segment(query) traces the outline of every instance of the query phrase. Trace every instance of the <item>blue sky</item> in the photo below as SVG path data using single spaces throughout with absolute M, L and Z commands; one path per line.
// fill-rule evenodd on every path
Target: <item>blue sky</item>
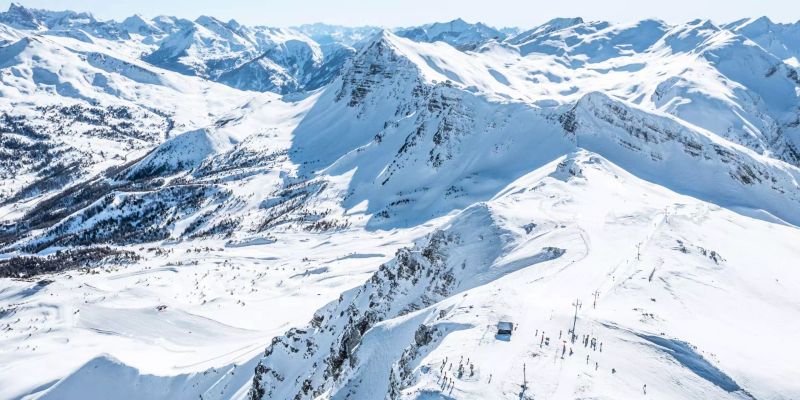
M 547 0 L 303 0 L 287 1 L 265 0 L 20 0 L 16 2 L 28 7 L 62 10 L 90 11 L 97 17 L 103 19 L 120 19 L 135 13 L 150 16 L 164 14 L 192 18 L 205 14 L 227 20 L 233 18 L 243 23 L 283 26 L 314 22 L 322 22 L 347 25 L 378 25 L 388 27 L 413 25 L 428 22 L 449 20 L 459 17 L 471 22 L 480 21 L 496 26 L 530 27 L 555 17 L 581 16 L 585 19 L 623 22 L 648 18 L 658 18 L 670 22 L 688 21 L 697 18 L 709 18 L 718 22 L 726 22 L 749 16 L 767 16 L 777 22 L 794 22 L 800 19 L 800 0 L 661 0 L 657 2 L 650 0 Z M 0 0 L 0 7 L 7 8 L 11 1 Z

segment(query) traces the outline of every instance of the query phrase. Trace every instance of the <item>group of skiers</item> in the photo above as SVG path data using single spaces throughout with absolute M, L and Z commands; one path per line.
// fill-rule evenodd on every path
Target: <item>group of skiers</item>
M 599 351 L 602 352 L 602 342 L 599 342 L 597 340 L 596 338 L 590 338 L 590 335 L 583 335 L 582 338 L 582 343 L 583 341 L 585 347 L 589 347 L 593 350 L 597 350 L 598 348 L 598 343 L 599 343 L 599 347 Z
M 442 389 L 447 390 L 449 386 L 449 391 L 452 391 L 455 383 L 455 378 L 447 376 L 448 371 L 452 371 L 453 366 L 453 362 L 448 363 L 448 357 L 445 357 L 440 367 L 440 379 L 444 378 L 441 382 Z M 474 364 L 467 358 L 465 363 L 462 355 L 459 360 L 458 366 L 455 374 L 458 379 L 462 379 L 467 372 L 469 377 L 473 377 L 475 374 Z M 465 371 L 467 366 L 469 367 L 469 372 Z M 491 373 L 488 381 L 491 382 Z
M 453 365 L 452 361 L 448 366 L 448 359 L 446 356 L 440 368 L 440 372 L 442 380 L 441 385 L 442 389 L 452 391 L 455 383 L 453 377 L 448 377 L 446 372 L 452 370 Z M 596 338 L 588 334 L 580 336 L 585 348 L 589 348 L 593 351 L 603 352 L 603 343 Z M 543 330 L 540 335 L 537 328 L 533 337 L 540 337 L 539 347 L 550 346 L 550 338 Z M 567 352 L 567 340 L 562 340 L 563 335 L 563 331 L 559 331 L 559 339 L 562 343 L 561 355 L 561 359 L 564 359 Z M 458 378 L 462 377 L 465 372 L 462 355 L 457 370 Z M 468 358 L 466 363 L 469 367 L 469 377 L 475 374 L 473 365 Z M 577 337 L 570 329 L 567 333 L 572 338 L 573 344 Z M 569 356 L 575 354 L 571 345 L 569 351 Z M 586 363 L 588 366 L 590 359 L 590 355 L 586 354 Z M 595 360 L 595 371 L 599 370 L 599 363 Z M 643 385 L 643 394 L 647 393 L 647 384 Z M 492 375 L 490 374 L 487 382 L 491 384 Z M 612 374 L 616 374 L 616 368 L 611 369 Z

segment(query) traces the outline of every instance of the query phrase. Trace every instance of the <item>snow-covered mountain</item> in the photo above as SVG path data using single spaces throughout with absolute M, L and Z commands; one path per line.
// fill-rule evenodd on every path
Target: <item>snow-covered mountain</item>
M 792 399 L 800 397 L 798 347 L 788 346 L 800 328 L 800 273 L 795 264 L 800 252 L 800 90 L 797 24 L 775 24 L 762 17 L 721 24 L 702 19 L 674 25 L 653 19 L 622 24 L 563 17 L 526 30 L 498 29 L 459 20 L 391 30 L 313 24 L 290 28 L 252 27 L 207 16 L 191 21 L 169 16 L 100 22 L 88 13 L 38 10 L 13 5 L 0 16 L 0 363 L 0 399 L 339 399 L 634 398 Z M 498 332 L 498 322 L 512 322 L 511 334 Z
M 346 57 L 340 54 L 345 49 L 329 48 L 326 54 L 318 43 L 301 34 L 290 30 L 265 27 L 245 27 L 235 21 L 223 22 L 212 17 L 202 16 L 161 40 L 157 49 L 142 58 L 151 64 L 186 74 L 199 76 L 224 83 L 240 89 L 283 93 L 316 89 L 328 81 L 318 74 L 335 74 Z
M 381 30 L 381 28 L 373 26 L 351 27 L 325 24 L 321 23 L 316 23 L 312 24 L 305 24 L 291 28 L 311 38 L 322 46 L 333 44 L 341 44 L 353 47 L 357 47 L 362 43 L 367 41 L 375 34 Z
M 260 26 L 252 27 L 244 26 L 233 20 L 224 22 L 210 16 L 202 16 L 193 21 L 166 16 L 149 19 L 136 14 L 120 22 L 96 20 L 91 14 L 68 11 L 55 12 L 28 8 L 12 3 L 8 11 L 0 13 L 0 22 L 11 28 L 53 36 L 65 36 L 91 43 L 97 43 L 120 52 L 127 50 L 129 56 L 139 58 L 154 66 L 223 83 L 239 89 L 283 93 L 316 89 L 327 83 L 336 74 L 346 58 L 353 52 L 350 39 L 354 35 L 337 35 L 336 40 L 320 44 L 301 33 L 303 29 L 283 29 Z M 354 31 L 365 35 L 367 31 Z
M 420 42 L 434 42 L 441 41 L 463 50 L 473 50 L 482 45 L 492 40 L 501 41 L 506 38 L 507 34 L 496 29 L 481 23 L 469 23 L 460 18 L 447 22 L 439 22 L 411 28 L 400 29 L 396 31 L 397 35 Z
M 760 17 L 758 18 L 748 18 L 725 25 L 725 27 L 751 40 L 788 64 L 796 67 L 800 67 L 800 45 L 797 39 L 800 34 L 800 23 L 789 24 L 773 23 L 768 17 Z
M 107 39 L 114 39 L 127 38 L 127 32 L 118 28 L 119 24 L 112 21 L 98 21 L 91 13 L 67 11 L 52 11 L 26 8 L 16 3 L 11 3 L 8 10 L 0 14 L 0 22 L 12 28 L 39 31 L 61 32 L 63 34 L 79 35 L 86 34 Z

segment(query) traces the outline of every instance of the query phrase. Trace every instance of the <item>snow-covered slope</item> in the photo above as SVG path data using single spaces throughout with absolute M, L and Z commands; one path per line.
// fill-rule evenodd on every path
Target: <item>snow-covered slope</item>
M 2 143 L 0 164 L 2 213 L 6 221 L 21 220 L 30 209 L 46 198 L 74 184 L 93 178 L 104 170 L 129 163 L 171 136 L 184 131 L 206 126 L 218 115 L 258 94 L 245 94 L 225 86 L 159 69 L 97 45 L 69 38 L 34 34 L 19 30 L 20 39 L 0 48 L 0 67 L 2 71 L 0 110 L 2 114 Z M 19 231 L 9 238 L 4 226 L 3 240 L 19 239 Z
M 795 67 L 800 67 L 800 35 L 800 21 L 793 24 L 787 24 L 775 23 L 766 17 L 761 17 L 757 18 L 749 18 L 734 22 L 726 25 L 726 27 L 744 36 L 753 41 L 777 57 L 785 61 L 786 63 Z
M 616 162 L 631 162 L 625 167 L 667 186 L 725 204 L 763 209 L 796 223 L 798 168 L 771 160 L 679 119 L 595 92 L 580 97 L 574 106 L 540 108 L 521 100 L 509 101 L 506 97 L 532 95 L 516 93 L 515 82 L 502 86 L 495 75 L 507 75 L 492 68 L 489 73 L 479 67 L 491 61 L 487 53 L 465 55 L 446 45 L 414 43 L 385 32 L 363 48 L 295 130 L 295 159 L 309 169 L 335 174 L 355 170 L 345 204 L 354 205 L 366 200 L 377 224 L 384 218 L 396 223 L 414 217 L 427 218 L 489 197 L 512 179 L 555 158 L 576 146 L 600 152 Z M 679 166 L 706 171 L 709 175 L 686 180 L 678 171 Z
M 578 150 L 514 181 L 492 200 L 466 208 L 442 228 L 419 240 L 414 247 L 403 249 L 366 281 L 316 312 L 309 325 L 292 330 L 272 342 L 258 366 L 250 398 L 428 398 L 435 395 L 450 398 L 627 398 L 641 395 L 644 384 L 648 395 L 660 398 L 790 398 L 800 390 L 791 378 L 798 373 L 795 350 L 779 344 L 790 341 L 797 322 L 797 270 L 782 257 L 797 257 L 797 229 L 755 220 L 640 180 L 596 154 Z M 515 325 L 512 335 L 497 335 L 497 322 L 511 320 Z M 753 237 L 782 235 L 782 240 L 751 247 Z M 574 344 L 569 338 L 576 298 L 579 302 Z M 748 346 L 756 338 L 764 346 Z M 771 365 L 767 370 L 752 365 Z
M 793 56 L 792 26 L 748 19 L 723 25 L 702 19 L 676 25 L 654 20 L 622 24 L 562 17 L 525 31 L 501 30 L 458 20 L 390 31 L 316 24 L 284 29 L 247 26 L 206 16 L 192 21 L 166 16 L 101 22 L 87 13 L 34 10 L 13 4 L 0 21 L 0 398 L 56 399 L 515 398 L 630 398 L 644 395 L 661 398 L 791 399 L 800 397 L 795 347 L 783 346 L 797 330 L 800 276 L 795 266 L 800 218 L 800 80 Z M 499 321 L 514 322 L 511 335 L 496 334 Z M 567 332 L 576 323 L 575 343 Z

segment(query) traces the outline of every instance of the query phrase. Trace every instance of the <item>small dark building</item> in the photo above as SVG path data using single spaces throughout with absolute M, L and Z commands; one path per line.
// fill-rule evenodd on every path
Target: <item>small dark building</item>
M 497 323 L 497 327 L 498 331 L 497 332 L 498 335 L 511 335 L 513 331 L 513 322 L 502 321 Z

